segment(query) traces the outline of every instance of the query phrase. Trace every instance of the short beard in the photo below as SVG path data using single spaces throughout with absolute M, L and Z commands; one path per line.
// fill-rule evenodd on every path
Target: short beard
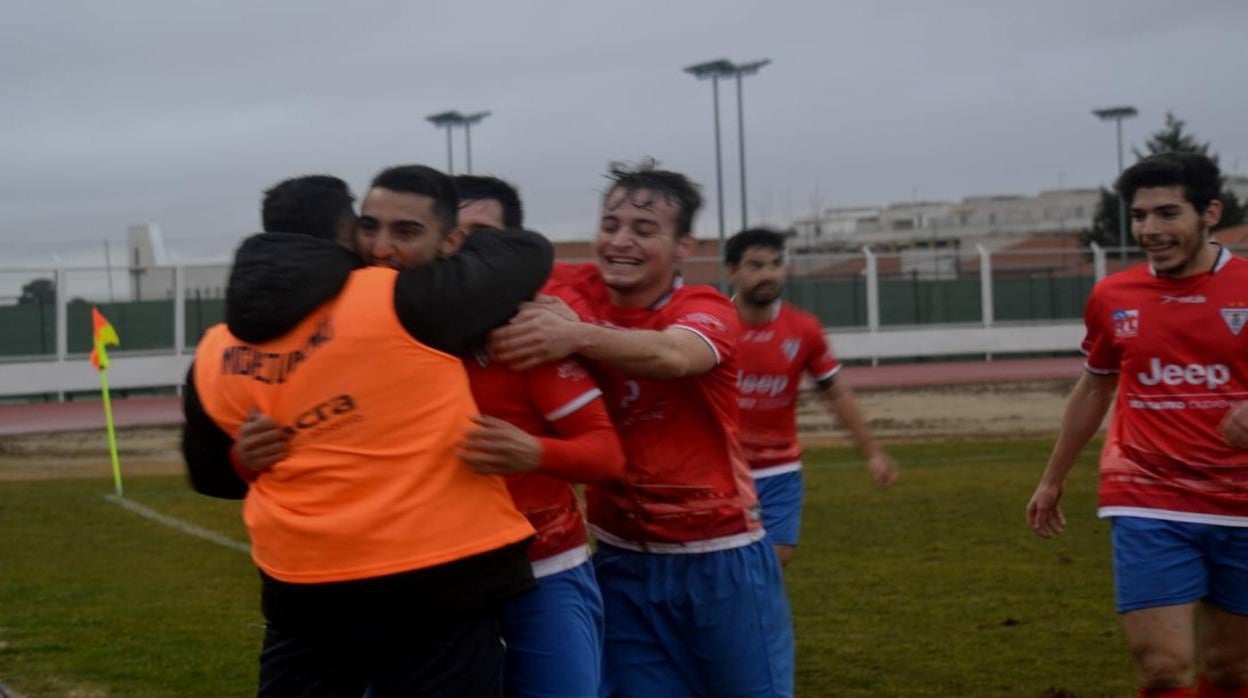
M 773 294 L 771 294 L 767 297 L 760 297 L 757 291 L 752 290 L 747 292 L 742 292 L 740 296 L 743 302 L 751 307 L 760 308 L 772 305 L 780 296 L 780 291 L 778 290 Z

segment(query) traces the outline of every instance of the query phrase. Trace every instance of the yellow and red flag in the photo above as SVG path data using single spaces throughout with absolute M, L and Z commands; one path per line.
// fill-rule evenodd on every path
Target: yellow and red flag
M 92 309 L 93 333 L 93 349 L 90 356 L 90 361 L 95 368 L 101 371 L 108 368 L 109 360 L 105 346 L 110 345 L 120 345 L 120 340 L 113 326 L 94 305 Z

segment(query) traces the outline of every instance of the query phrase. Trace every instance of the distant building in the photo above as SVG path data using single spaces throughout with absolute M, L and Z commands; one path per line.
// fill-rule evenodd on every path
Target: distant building
M 994 237 L 1013 237 L 1047 233 L 1066 233 L 1075 235 L 1090 228 L 1099 196 L 1097 189 L 1063 189 L 1044 191 L 1035 196 L 1005 195 L 968 197 L 958 202 L 905 202 L 876 207 L 830 208 L 817 215 L 793 221 L 795 236 L 792 246 L 796 252 L 830 252 L 850 250 L 869 244 L 883 249 L 900 250 L 916 247 L 938 247 L 972 245 L 978 239 Z

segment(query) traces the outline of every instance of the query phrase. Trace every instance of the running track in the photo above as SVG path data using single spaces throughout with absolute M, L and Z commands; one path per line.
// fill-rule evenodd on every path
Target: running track
M 927 387 L 979 383 L 1074 379 L 1080 376 L 1083 358 L 1018 359 L 987 362 L 958 362 L 884 365 L 875 367 L 851 366 L 844 369 L 843 380 L 856 390 Z M 104 427 L 104 416 L 99 401 L 0 405 L 0 436 L 94 429 Z M 113 402 L 115 424 L 119 427 L 154 426 L 175 426 L 182 423 L 180 399 L 175 397 L 136 397 Z

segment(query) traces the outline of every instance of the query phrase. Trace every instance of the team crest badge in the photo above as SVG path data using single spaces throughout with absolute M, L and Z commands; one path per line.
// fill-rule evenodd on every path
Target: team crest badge
M 1220 308 L 1221 316 L 1233 335 L 1238 336 L 1248 322 L 1248 308 L 1236 307 L 1238 308 Z
M 1126 338 L 1138 336 L 1139 324 L 1139 313 L 1138 309 L 1130 309 L 1128 310 L 1116 310 L 1111 313 L 1111 320 L 1115 338 Z
M 781 344 L 781 348 L 782 352 L 788 361 L 792 362 L 800 350 L 801 344 L 801 340 L 797 338 L 785 339 Z

